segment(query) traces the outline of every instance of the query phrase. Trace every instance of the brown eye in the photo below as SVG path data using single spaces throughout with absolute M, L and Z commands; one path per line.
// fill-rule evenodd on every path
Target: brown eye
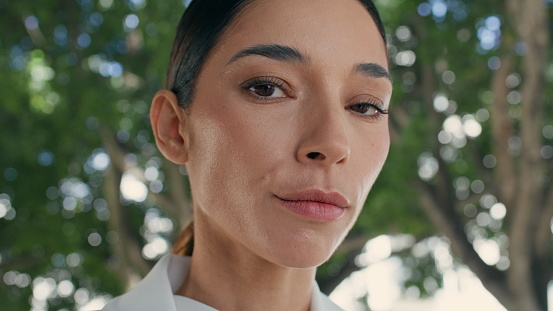
M 380 112 L 372 105 L 368 104 L 354 104 L 349 108 L 355 112 L 365 115 L 374 115 Z
M 243 89 L 248 91 L 251 95 L 259 99 L 268 100 L 283 98 L 287 97 L 286 88 L 285 84 L 281 80 L 270 77 L 266 78 L 264 77 L 254 79 L 247 82 L 242 85 Z
M 251 91 L 257 95 L 260 96 L 264 97 L 268 97 L 272 96 L 275 92 L 276 90 L 276 86 L 268 84 L 261 84 L 251 87 Z
M 379 117 L 384 114 L 387 114 L 388 112 L 389 111 L 385 110 L 374 104 L 368 103 L 360 103 L 349 106 L 349 109 L 354 112 L 365 117 Z

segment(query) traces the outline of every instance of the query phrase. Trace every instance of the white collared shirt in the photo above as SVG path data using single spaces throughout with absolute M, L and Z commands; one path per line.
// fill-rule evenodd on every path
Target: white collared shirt
M 174 294 L 185 279 L 189 269 L 191 258 L 170 254 L 162 257 L 145 278 L 134 288 L 128 292 L 111 300 L 101 311 L 218 311 L 218 310 L 190 298 Z M 344 311 L 328 299 L 328 297 L 321 292 L 317 284 L 314 282 L 311 306 L 311 311 Z

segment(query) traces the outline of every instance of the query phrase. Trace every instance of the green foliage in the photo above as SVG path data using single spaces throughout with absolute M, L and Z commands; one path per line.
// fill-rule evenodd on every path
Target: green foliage
M 174 28 L 184 8 L 181 1 L 159 2 L 133 1 L 81 1 L 0 1 L 0 18 L 3 24 L 0 42 L 0 65 L 2 69 L 0 111 L 0 191 L 3 206 L 10 208 L 16 215 L 0 218 L 0 276 L 10 272 L 25 273 L 33 279 L 40 277 L 52 277 L 58 284 L 65 279 L 71 280 L 76 290 L 83 287 L 92 297 L 96 293 L 121 294 L 124 287 L 114 269 L 116 262 L 111 253 L 104 207 L 101 203 L 104 173 L 90 167 L 91 156 L 102 151 L 101 126 L 117 132 L 120 142 L 127 144 L 129 152 L 148 159 L 155 154 L 147 116 L 149 99 L 162 85 L 171 45 Z M 32 286 L 21 277 L 19 285 L 0 284 L 0 301 L 9 301 L 10 310 L 28 310 Z M 129 213 L 135 228 L 141 228 L 148 204 L 128 203 Z M 74 295 L 47 300 L 51 309 L 69 308 L 75 305 Z M 133 29 L 124 26 L 125 21 L 132 13 L 138 18 L 139 24 Z M 92 246 L 88 240 L 92 233 L 98 233 L 103 240 L 98 246 Z M 69 258 L 80 257 L 82 264 L 71 266 Z
M 155 148 L 148 119 L 149 100 L 157 89 L 162 88 L 174 30 L 184 8 L 182 1 L 117 1 L 107 0 L 47 1 L 16 1 L 0 0 L 0 19 L 3 25 L 0 38 L 0 67 L 2 71 L 0 109 L 0 201 L 6 214 L 0 218 L 0 277 L 0 301 L 9 303 L 11 310 L 28 310 L 33 287 L 21 276 L 17 284 L 6 285 L 7 276 L 26 274 L 31 279 L 50 277 L 56 281 L 70 280 L 76 289 L 84 289 L 92 296 L 104 293 L 115 295 L 122 293 L 124 287 L 116 273 L 118 266 L 110 245 L 116 238 L 107 226 L 109 212 L 106 207 L 104 187 L 106 170 L 94 168 L 91 161 L 104 151 L 101 128 L 115 132 L 119 143 L 125 147 L 126 161 L 142 168 L 157 162 L 163 182 L 163 169 Z M 409 233 L 419 241 L 436 233 L 420 207 L 420 155 L 438 149 L 451 153 L 442 168 L 455 178 L 478 179 L 483 157 L 492 152 L 489 113 L 492 95 L 490 91 L 492 71 L 488 66 L 504 53 L 514 53 L 499 49 L 497 44 L 488 49 L 482 48 L 478 32 L 489 16 L 496 16 L 505 25 L 503 1 L 447 1 L 448 9 L 443 16 L 425 11 L 432 1 L 376 0 L 389 36 L 390 69 L 394 77 L 394 91 L 390 116 L 393 141 L 388 160 L 351 234 L 368 238 L 387 233 Z M 474 115 L 482 127 L 482 134 L 458 148 L 438 145 L 437 136 L 440 129 L 431 127 L 431 118 L 443 119 L 454 114 L 461 116 Z M 432 294 L 431 278 L 440 286 L 440 272 L 432 255 L 417 256 L 409 250 L 399 254 L 411 272 L 406 278 L 405 287 L 416 286 L 422 294 Z M 145 242 L 144 219 L 149 210 L 164 214 L 151 199 L 138 203 L 122 199 L 135 235 L 141 235 L 142 247 Z M 318 270 L 317 279 L 330 280 L 351 260 L 351 254 L 340 252 Z M 429 83 L 436 91 L 455 103 L 456 109 L 437 114 L 432 108 L 432 98 L 425 97 L 424 83 Z M 49 310 L 70 309 L 76 304 L 75 295 L 62 297 L 48 299 Z M 553 93 L 546 94 L 545 124 L 553 124 Z M 413 63 L 401 63 L 399 53 L 411 50 L 417 58 Z M 476 228 L 474 214 L 458 210 L 467 226 Z M 486 237 L 501 236 L 500 228 L 484 228 Z M 553 83 L 553 64 L 544 64 L 549 84 Z M 432 82 L 423 74 L 427 68 L 434 73 Z M 510 108 L 515 117 L 520 109 L 515 102 Z M 89 243 L 96 233 L 101 237 L 101 243 Z M 546 137 L 543 144 L 552 146 L 553 137 Z M 476 202 L 475 208 L 480 212 L 485 209 Z M 163 192 L 171 186 L 164 182 Z

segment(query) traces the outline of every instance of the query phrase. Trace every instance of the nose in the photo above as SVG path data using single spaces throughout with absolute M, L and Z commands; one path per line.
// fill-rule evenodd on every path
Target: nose
M 322 108 L 318 106 L 315 114 L 312 109 L 306 114 L 305 123 L 301 125 L 302 137 L 297 150 L 297 160 L 302 163 L 309 164 L 317 164 L 323 166 L 330 167 L 336 164 L 344 164 L 348 161 L 350 153 L 350 144 L 346 124 L 346 117 L 343 110 L 339 108 L 336 109 Z

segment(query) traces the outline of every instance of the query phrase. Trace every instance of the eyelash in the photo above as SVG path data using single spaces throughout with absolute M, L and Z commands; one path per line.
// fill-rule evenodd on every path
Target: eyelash
M 351 109 L 352 107 L 360 105 L 365 105 L 369 106 L 368 109 L 373 108 L 378 112 L 377 114 L 373 115 L 365 115 L 352 110 L 352 112 L 364 118 L 375 119 L 379 119 L 383 117 L 383 115 L 388 115 L 389 111 L 383 107 L 380 103 L 371 101 L 362 101 L 364 102 L 359 102 L 348 106 L 347 108 Z
M 278 88 L 288 95 L 290 93 L 289 89 L 284 81 L 274 77 L 256 77 L 241 84 L 241 88 L 248 92 L 250 96 L 252 96 L 259 100 L 269 101 L 273 100 L 278 100 L 278 98 L 273 98 L 262 96 L 256 94 L 250 90 L 253 87 L 263 85 L 270 85 Z M 346 107 L 351 110 L 352 107 L 360 105 L 366 105 L 370 108 L 374 108 L 378 113 L 374 115 L 364 115 L 361 113 L 356 112 L 352 110 L 352 112 L 364 118 L 373 119 L 379 119 L 388 114 L 388 110 L 383 107 L 378 101 L 370 100 L 359 102 Z
M 241 88 L 248 92 L 249 94 L 257 99 L 267 101 L 278 99 L 279 98 L 271 98 L 258 95 L 250 91 L 250 88 L 261 85 L 270 85 L 278 88 L 286 94 L 290 94 L 289 89 L 286 84 L 286 83 L 279 79 L 274 77 L 256 77 L 241 84 Z

